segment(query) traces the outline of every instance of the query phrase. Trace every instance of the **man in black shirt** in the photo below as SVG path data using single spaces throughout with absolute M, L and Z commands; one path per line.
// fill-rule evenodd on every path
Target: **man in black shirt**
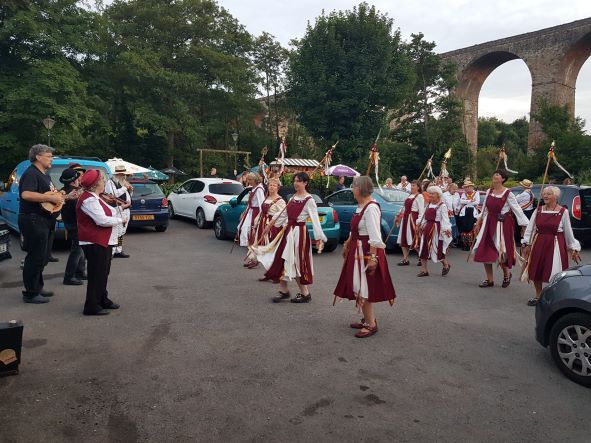
M 63 191 L 66 192 L 64 205 L 61 210 L 62 219 L 64 223 L 71 246 L 63 281 L 63 285 L 83 285 L 82 280 L 86 279 L 85 271 L 86 267 L 84 253 L 79 243 L 76 214 L 76 206 L 78 201 L 80 185 L 79 180 L 82 173 L 70 168 L 68 168 L 63 171 L 59 180 L 64 186 Z
M 24 284 L 23 299 L 24 303 L 33 303 L 37 304 L 49 302 L 47 297 L 51 297 L 54 293 L 44 290 L 43 270 L 47 263 L 47 250 L 51 227 L 55 222 L 53 216 L 42 208 L 41 203 L 48 202 L 58 205 L 63 204 L 63 194 L 45 194 L 47 191 L 56 191 L 47 172 L 52 167 L 53 149 L 45 145 L 38 144 L 33 146 L 29 152 L 29 159 L 32 163 L 24 172 L 19 182 L 20 206 L 18 220 L 20 232 L 23 236 L 27 253 L 23 268 L 23 280 Z

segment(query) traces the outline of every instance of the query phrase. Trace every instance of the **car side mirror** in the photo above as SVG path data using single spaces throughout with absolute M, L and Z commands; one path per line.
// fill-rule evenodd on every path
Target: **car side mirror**
M 229 202 L 231 206 L 232 207 L 236 207 L 238 203 L 237 197 L 232 197 L 229 201 Z

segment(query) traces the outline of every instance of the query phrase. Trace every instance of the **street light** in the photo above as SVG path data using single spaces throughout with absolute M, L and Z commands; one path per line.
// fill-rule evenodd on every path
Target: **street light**
M 47 129 L 48 133 L 48 146 L 51 146 L 50 141 L 51 130 L 53 127 L 56 121 L 49 116 L 42 120 L 42 121 L 45 128 Z
M 237 148 L 237 143 L 239 135 L 235 130 L 231 135 L 232 138 L 234 142 L 234 149 L 236 152 Z M 234 157 L 234 169 L 236 172 L 237 162 L 237 154 L 235 154 Z

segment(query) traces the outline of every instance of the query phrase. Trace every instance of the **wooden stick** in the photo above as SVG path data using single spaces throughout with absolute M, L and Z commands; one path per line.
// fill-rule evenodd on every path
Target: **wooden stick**
M 540 190 L 540 193 L 538 201 L 538 207 L 540 206 L 543 201 L 543 197 L 542 196 L 544 187 L 548 172 L 552 154 L 549 153 L 547 163 L 544 174 L 543 179 Z

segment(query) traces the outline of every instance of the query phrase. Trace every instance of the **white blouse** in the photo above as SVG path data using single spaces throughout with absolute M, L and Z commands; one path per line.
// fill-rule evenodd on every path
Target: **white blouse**
M 306 203 L 297 219 L 298 222 L 306 222 L 310 218 L 313 227 L 314 239 L 326 242 L 327 238 L 322 229 L 320 222 L 316 203 L 312 197 L 306 202 Z M 287 209 L 272 218 L 275 226 L 286 226 L 288 221 Z M 309 195 L 299 198 L 294 195 L 292 198 L 295 202 L 300 202 L 306 199 Z
M 359 223 L 358 227 L 359 235 L 368 235 L 369 237 L 368 244 L 373 247 L 385 249 L 386 245 L 382 240 L 380 225 L 381 223 L 381 210 L 377 204 L 368 204 L 368 205 Z M 356 214 L 359 214 L 363 208 L 356 208 Z
M 507 199 L 501 211 L 501 214 L 505 214 L 512 210 L 517 219 L 518 226 L 528 226 L 529 220 L 525 215 L 519 204 L 516 199 L 516 198 L 510 190 L 506 190 L 509 194 Z M 481 217 L 486 217 L 488 214 L 488 209 L 486 208 L 486 204 L 487 198 L 497 198 L 501 199 L 504 195 L 504 193 L 500 195 L 494 195 L 489 188 L 485 197 L 482 209 Z
M 438 204 L 430 203 L 426 209 L 433 208 L 437 208 L 435 220 L 440 223 L 440 235 L 445 231 L 451 231 L 451 224 L 448 213 L 448 209 L 445 203 Z M 421 227 L 425 226 L 427 222 L 423 214 L 418 220 L 417 222 Z
M 473 213 L 475 217 L 478 217 L 478 212 L 477 207 L 480 203 L 480 194 L 478 191 L 474 191 L 470 199 L 465 191 L 460 198 L 459 204 L 461 208 L 458 216 L 465 216 L 465 207 L 473 207 L 474 211 Z
M 443 199 L 449 210 L 454 214 L 455 214 L 458 208 L 460 200 L 460 196 L 458 192 L 456 192 L 452 194 L 448 191 L 447 191 L 443 193 Z
M 565 242 L 566 240 L 567 249 L 577 251 L 581 251 L 581 246 L 578 240 L 575 239 L 570 220 L 570 216 L 568 210 L 565 210 L 563 214 L 557 230 L 559 232 L 564 232 Z M 522 242 L 524 244 L 530 244 L 534 233 L 537 209 L 532 215 L 524 235 Z M 543 208 L 542 209 L 542 213 L 555 214 L 559 212 L 558 210 L 549 211 Z
M 254 192 L 254 195 L 251 202 L 251 207 L 253 207 L 260 208 L 262 204 L 265 200 L 265 192 L 263 187 L 259 184 L 250 192 Z
M 425 203 L 423 195 L 419 192 L 414 198 L 411 208 L 411 212 L 412 211 L 418 212 L 420 218 L 422 216 L 425 210 Z

